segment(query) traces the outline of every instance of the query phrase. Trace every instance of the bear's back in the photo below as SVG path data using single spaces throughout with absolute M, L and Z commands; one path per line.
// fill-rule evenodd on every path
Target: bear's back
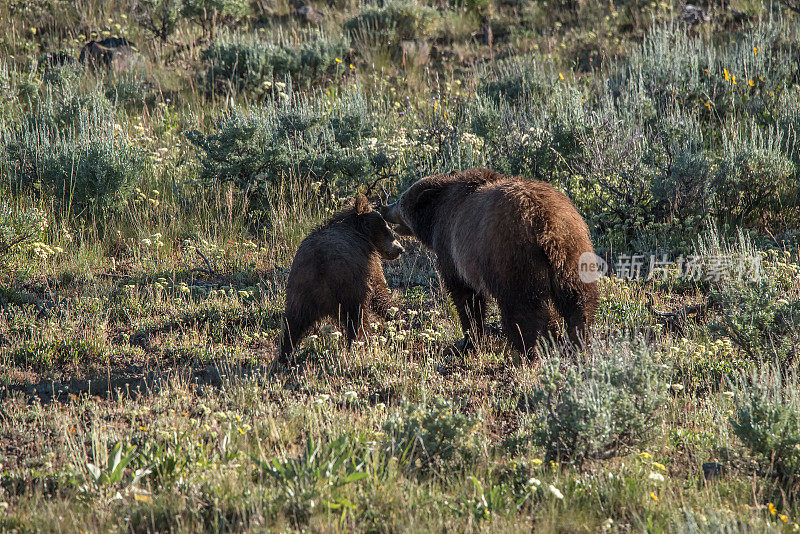
M 379 261 L 376 252 L 372 251 L 365 236 L 361 235 L 356 228 L 346 222 L 339 221 L 327 224 L 313 231 L 301 242 L 291 266 L 287 287 L 287 294 L 295 295 L 303 294 L 306 299 L 317 300 L 321 306 L 331 306 L 336 304 L 345 292 L 362 291 L 369 282 L 370 264 Z
M 468 194 L 463 195 L 457 209 L 453 210 L 452 217 L 442 238 L 447 240 L 451 257 L 461 277 L 475 287 L 491 293 L 491 286 L 498 281 L 534 274 L 519 272 L 521 265 L 536 266 L 544 270 L 562 271 L 567 264 L 576 263 L 581 253 L 593 250 L 586 225 L 580 215 L 566 196 L 550 185 L 543 182 L 499 175 L 477 186 Z

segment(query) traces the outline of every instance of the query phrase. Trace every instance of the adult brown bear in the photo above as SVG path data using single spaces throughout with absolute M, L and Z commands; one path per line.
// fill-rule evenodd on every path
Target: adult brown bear
M 307 236 L 301 243 L 293 261 L 287 283 L 283 336 L 278 361 L 285 363 L 298 343 L 318 321 L 327 316 L 341 325 L 349 345 L 357 336 L 363 325 L 364 314 L 369 310 L 384 316 L 390 306 L 390 293 L 382 270 L 381 258 L 395 259 L 404 251 L 379 213 L 373 209 L 364 195 L 358 195 L 349 205 Z
M 513 346 L 522 352 L 534 350 L 542 334 L 556 334 L 560 327 L 558 316 L 563 318 L 571 341 L 577 345 L 585 339 L 597 305 L 598 295 L 596 280 L 581 275 L 582 263 L 595 260 L 587 226 L 569 199 L 547 183 L 516 177 L 509 177 L 487 169 L 472 169 L 423 178 L 410 187 L 395 203 L 381 208 L 382 215 L 400 234 L 413 236 L 435 252 L 441 278 L 455 304 L 465 336 L 458 348 L 472 348 L 470 330 L 477 339 L 484 335 L 485 299 L 492 296 L 498 303 L 505 332 Z

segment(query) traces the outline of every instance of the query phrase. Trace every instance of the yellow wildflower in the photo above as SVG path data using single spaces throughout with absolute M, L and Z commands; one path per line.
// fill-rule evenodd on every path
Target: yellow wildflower
M 356 68 L 352 63 L 350 65 L 349 63 L 349 68 L 353 70 L 357 69 Z
M 730 74 L 725 67 L 723 70 L 725 79 L 726 81 L 730 81 L 731 76 L 730 75 Z
M 777 510 L 774 504 L 770 502 L 768 504 L 768 508 L 771 514 L 771 515 L 775 516 L 777 512 Z
M 654 501 L 659 502 L 661 501 L 654 491 L 650 491 L 650 496 Z
M 755 86 L 755 82 L 751 79 L 748 80 L 748 85 L 752 87 L 754 87 Z
M 778 516 L 783 523 L 787 523 L 788 521 L 788 516 L 784 514 L 779 514 Z
M 564 75 L 560 72 L 559 73 L 559 77 L 562 81 L 563 80 L 565 79 Z
M 337 57 L 336 59 L 335 57 L 335 62 L 341 64 L 342 62 L 342 60 Z
M 754 46 L 753 50 L 754 54 L 757 54 L 759 49 L 757 46 Z

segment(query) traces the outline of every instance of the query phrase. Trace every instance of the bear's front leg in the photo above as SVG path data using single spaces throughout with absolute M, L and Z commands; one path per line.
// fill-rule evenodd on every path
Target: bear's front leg
M 369 308 L 375 315 L 386 321 L 393 319 L 388 310 L 392 307 L 392 296 L 384 277 L 382 270 L 378 275 L 374 275 L 372 283 L 372 290 L 369 301 Z
M 485 337 L 485 322 L 486 304 L 484 296 L 464 283 L 453 271 L 442 268 L 441 273 L 443 282 L 455 305 L 461 325 L 464 338 L 454 344 L 453 348 L 459 352 L 466 352 L 474 350 L 477 342 Z

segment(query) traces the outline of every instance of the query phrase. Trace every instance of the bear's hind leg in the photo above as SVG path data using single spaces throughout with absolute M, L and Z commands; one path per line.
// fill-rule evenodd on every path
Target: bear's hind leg
M 599 296 L 596 282 L 585 284 L 581 283 L 583 287 L 576 289 L 572 287 L 562 287 L 558 294 L 557 301 L 559 312 L 564 319 L 568 337 L 571 343 L 577 348 L 583 347 L 588 342 L 589 328 L 593 322 Z
M 280 351 L 278 359 L 280 363 L 288 363 L 291 355 L 301 339 L 302 339 L 320 318 L 318 314 L 309 309 L 299 309 L 292 307 L 287 307 L 284 317 L 283 326 L 283 333 Z
M 510 344 L 523 355 L 533 357 L 543 335 L 552 336 L 557 331 L 558 325 L 553 304 L 546 299 L 532 299 L 527 302 L 521 303 L 517 302 L 513 303 L 497 301 L 501 312 L 503 327 Z

